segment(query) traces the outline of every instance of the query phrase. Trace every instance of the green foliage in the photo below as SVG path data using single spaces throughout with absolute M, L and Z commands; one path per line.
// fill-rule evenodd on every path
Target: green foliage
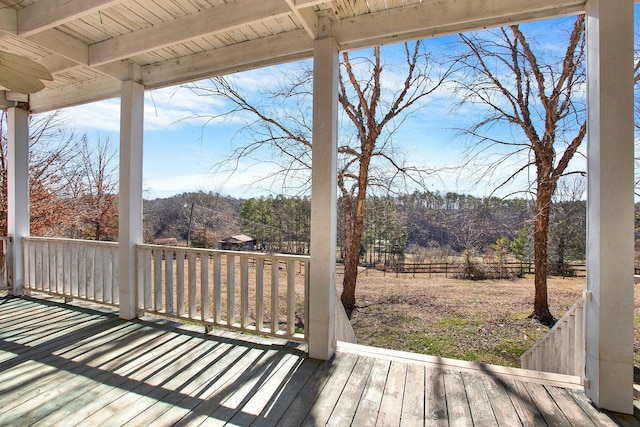
M 239 213 L 242 232 L 256 239 L 259 250 L 283 253 L 308 254 L 310 238 L 310 199 L 306 197 L 287 197 L 281 195 L 274 197 L 264 197 L 247 199 L 242 205 Z
M 527 223 L 518 231 L 517 237 L 512 240 L 510 244 L 510 248 L 511 252 L 518 260 L 523 262 L 531 260 L 532 246 L 532 229 L 531 224 Z
M 362 246 L 365 252 L 360 254 L 366 262 L 373 263 L 384 263 L 385 265 L 402 257 L 406 248 L 407 240 L 407 232 L 406 227 L 401 218 L 396 200 L 390 197 L 380 197 L 370 196 L 366 202 L 366 210 L 367 214 L 365 218 Z
M 496 242 L 490 246 L 492 247 L 494 253 L 494 257 L 499 264 L 505 262 L 507 257 L 510 252 L 510 248 L 511 244 L 509 237 L 501 237 L 496 240 Z

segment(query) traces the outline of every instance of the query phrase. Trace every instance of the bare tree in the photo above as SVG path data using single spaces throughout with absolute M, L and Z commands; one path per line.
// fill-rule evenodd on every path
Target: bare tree
M 550 238 L 550 257 L 553 261 L 552 267 L 556 272 L 564 275 L 568 271 L 564 261 L 568 259 L 585 259 L 586 251 L 586 205 L 584 198 L 586 191 L 586 179 L 581 176 L 574 176 L 573 179 L 566 179 L 559 181 L 553 200 L 551 215 Z
M 65 231 L 72 223 L 76 215 L 73 205 L 67 196 L 69 191 L 69 172 L 74 153 L 77 148 L 77 141 L 69 124 L 60 112 L 33 116 L 30 120 L 29 161 L 30 215 L 30 231 L 33 236 L 57 236 L 64 235 Z M 7 235 L 7 157 L 6 112 L 1 112 L 0 118 L 0 233 Z
M 368 193 L 378 185 L 390 189 L 396 180 L 408 180 L 420 184 L 426 171 L 409 165 L 394 149 L 392 135 L 407 117 L 418 109 L 422 100 L 439 88 L 449 71 L 434 67 L 434 60 L 423 48 L 420 42 L 404 45 L 403 63 L 394 65 L 383 63 L 380 47 L 376 47 L 369 56 L 355 57 L 343 52 L 339 83 L 339 102 L 346 119 L 341 122 L 339 152 L 338 184 L 342 198 L 343 216 L 340 222 L 345 270 L 341 300 L 349 315 L 355 307 L 355 293 L 365 214 L 365 201 Z M 231 103 L 231 109 L 218 116 L 210 117 L 211 120 L 237 115 L 244 118 L 251 141 L 238 148 L 226 162 L 234 168 L 244 159 L 255 155 L 262 162 L 269 161 L 265 156 L 265 147 L 269 148 L 272 163 L 276 165 L 276 171 L 267 178 L 276 176 L 287 186 L 294 184 L 306 190 L 309 185 L 311 162 L 311 106 L 312 72 L 309 62 L 302 62 L 299 69 L 282 77 L 281 81 L 262 93 L 263 99 L 268 99 L 269 105 L 263 106 L 244 95 L 230 80 L 223 78 L 212 79 L 209 85 L 190 86 L 199 95 L 221 96 Z M 385 69 L 391 69 L 387 77 L 394 81 L 389 85 L 385 84 Z M 392 79 L 396 75 L 404 76 L 398 81 Z
M 98 139 L 95 143 L 91 143 L 85 134 L 81 140 L 80 152 L 77 158 L 76 169 L 77 193 L 75 201 L 82 212 L 78 218 L 81 222 L 82 237 L 89 237 L 95 240 L 116 240 L 118 236 L 117 218 L 118 214 L 116 201 L 118 194 L 117 163 L 116 152 L 110 144 L 108 139 L 104 140 Z
M 547 247 L 551 201 L 560 177 L 569 173 L 568 164 L 578 150 L 586 134 L 584 103 L 580 101 L 580 91 L 584 86 L 584 15 L 578 15 L 568 36 L 566 47 L 560 56 L 545 63 L 552 55 L 543 55 L 535 50 L 536 44 L 527 38 L 518 25 L 481 33 L 459 35 L 465 51 L 458 59 L 464 72 L 458 75 L 456 82 L 463 96 L 463 102 L 481 103 L 488 108 L 488 115 L 466 131 L 476 143 L 471 156 L 480 156 L 495 147 L 502 155 L 499 161 L 492 163 L 483 170 L 489 174 L 509 166 L 509 161 L 516 165 L 512 174 L 499 184 L 501 186 L 511 182 L 522 173 L 535 169 L 535 181 L 531 190 L 536 200 L 534 224 L 535 300 L 532 317 L 549 326 L 556 322 L 549 310 L 547 292 Z M 509 139 L 503 138 L 493 130 L 505 126 L 511 134 Z

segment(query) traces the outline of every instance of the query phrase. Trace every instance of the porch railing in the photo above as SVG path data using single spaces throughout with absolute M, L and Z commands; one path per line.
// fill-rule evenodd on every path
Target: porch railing
M 585 298 L 583 295 L 567 312 L 542 339 L 521 356 L 521 367 L 526 369 L 584 377 L 585 361 L 584 316 L 584 306 Z
M 307 340 L 308 328 L 308 275 L 310 258 L 306 256 L 257 254 L 249 252 L 225 251 L 145 245 L 137 245 L 138 287 L 138 307 L 141 311 L 193 321 L 208 326 L 221 326 L 244 331 L 282 337 L 302 341 Z
M 11 272 L 10 266 L 12 265 L 12 238 L 5 236 L 0 236 L 0 290 L 6 290 L 11 289 L 12 285 L 12 281 Z
M 81 299 L 108 305 L 119 305 L 119 267 L 118 244 L 113 242 L 103 242 L 56 238 L 26 237 L 23 241 L 24 265 L 24 289 L 42 292 L 67 298 Z

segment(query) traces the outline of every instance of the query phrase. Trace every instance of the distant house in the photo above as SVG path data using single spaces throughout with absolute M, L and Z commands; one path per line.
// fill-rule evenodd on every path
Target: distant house
M 256 244 L 256 240 L 251 237 L 245 235 L 239 234 L 241 235 L 234 235 L 218 241 L 219 245 L 219 249 L 224 250 L 245 250 L 249 251 L 254 250 Z

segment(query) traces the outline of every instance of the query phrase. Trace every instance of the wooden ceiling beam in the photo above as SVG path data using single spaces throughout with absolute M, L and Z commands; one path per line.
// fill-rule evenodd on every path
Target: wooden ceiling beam
M 318 18 L 314 11 L 309 7 L 297 7 L 295 0 L 285 0 L 285 1 L 291 10 L 298 21 L 303 27 L 307 32 L 312 40 L 318 39 Z
M 316 6 L 324 4 L 332 3 L 332 0 L 293 0 L 294 3 L 297 8 L 304 8 Z
M 514 0 L 510 1 L 498 0 L 435 0 L 383 11 L 356 16 L 333 23 L 332 32 L 342 50 L 347 50 L 414 39 L 424 38 L 523 22 L 584 12 L 586 0 Z
M 34 3 L 17 11 L 17 35 L 26 36 L 61 25 L 71 21 L 107 8 L 122 2 L 124 0 L 48 0 Z
M 30 95 L 30 110 L 34 113 L 38 113 L 87 103 L 120 96 L 122 82 L 119 80 L 110 76 L 102 77 L 60 87 L 51 89 L 46 89 Z
M 245 42 L 211 51 L 199 53 L 142 67 L 142 82 L 146 88 L 153 89 L 193 81 L 199 79 L 228 74 L 310 57 L 312 53 L 313 45 L 305 30 L 297 30 L 290 32 Z
M 61 56 L 82 65 L 88 65 L 89 52 L 89 48 L 87 44 L 56 29 L 52 28 L 42 32 L 36 33 L 24 38 L 40 46 L 45 49 Z
M 91 65 L 98 65 L 132 57 L 138 54 L 184 42 L 190 39 L 206 35 L 219 33 L 271 18 L 290 15 L 291 11 L 287 5 L 280 0 L 238 0 L 204 10 L 196 14 L 187 15 L 164 23 L 122 35 L 90 46 L 89 61 Z

